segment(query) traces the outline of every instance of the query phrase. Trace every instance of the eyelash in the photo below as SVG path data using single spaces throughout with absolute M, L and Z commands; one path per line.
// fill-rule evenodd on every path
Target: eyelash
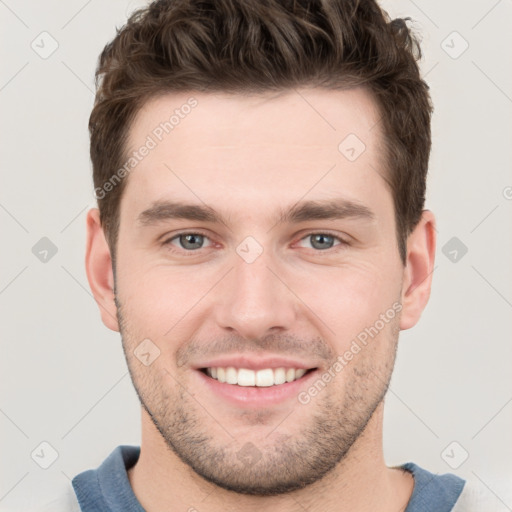
M 175 248 L 171 243 L 173 241 L 184 235 L 199 235 L 205 237 L 211 241 L 209 236 L 205 233 L 199 230 L 195 231 L 187 231 L 179 232 L 163 242 L 162 245 L 168 248 L 172 252 L 184 253 L 188 256 L 194 256 L 204 248 L 192 250 L 180 249 Z M 326 235 L 334 238 L 334 239 L 340 243 L 328 249 L 320 250 L 312 248 L 312 250 L 318 253 L 328 253 L 336 249 L 336 247 L 345 246 L 349 243 L 336 235 L 328 231 L 312 231 L 301 237 L 299 241 L 303 240 L 314 235 Z

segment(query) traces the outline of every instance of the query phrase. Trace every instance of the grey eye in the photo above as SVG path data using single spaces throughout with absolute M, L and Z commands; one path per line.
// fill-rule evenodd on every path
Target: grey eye
M 316 249 L 322 250 L 329 249 L 334 246 L 335 237 L 325 234 L 318 233 L 320 234 L 314 234 L 309 236 L 312 246 Z
M 182 234 L 177 237 L 182 248 L 187 249 L 200 249 L 204 242 L 204 236 L 199 234 L 195 234 L 191 233 L 192 234 Z

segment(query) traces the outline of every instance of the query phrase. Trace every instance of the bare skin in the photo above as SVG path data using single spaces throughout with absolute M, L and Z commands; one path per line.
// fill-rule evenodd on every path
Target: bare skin
M 198 103 L 131 171 L 121 201 L 115 284 L 111 258 L 96 208 L 88 213 L 87 275 L 106 327 L 121 333 L 128 366 L 142 406 L 141 456 L 128 475 L 134 494 L 147 511 L 179 510 L 220 511 L 232 510 L 321 511 L 404 511 L 415 484 L 410 474 L 385 465 L 382 447 L 383 399 L 392 373 L 399 331 L 414 327 L 429 299 L 435 251 L 435 218 L 428 210 L 408 239 L 406 265 L 401 261 L 398 249 L 392 194 L 386 182 L 378 111 L 365 90 L 333 91 L 310 89 L 297 93 L 290 91 L 280 95 L 253 96 L 195 93 L 168 94 L 147 103 L 132 124 L 128 152 L 139 149 L 162 121 L 193 96 Z M 213 380 L 198 369 L 220 357 L 241 355 L 256 363 L 272 356 L 312 369 L 294 384 L 294 393 L 275 402 L 235 403 L 209 384 Z M 302 217 L 283 219 L 280 215 L 307 201 L 336 201 L 343 214 L 333 218 L 315 218 L 310 210 Z M 222 219 L 172 218 L 170 207 L 154 210 L 165 201 L 209 208 Z M 346 357 L 342 369 L 317 394 L 307 391 L 330 370 L 338 357 Z M 134 352 L 143 340 L 151 340 L 151 350 L 158 355 L 149 365 L 142 364 Z M 360 155 L 351 161 L 338 146 L 350 134 L 355 134 L 364 147 L 349 139 Z M 352 343 L 369 326 L 377 326 L 378 333 L 356 352 Z M 248 446 L 253 461 L 240 456 Z M 248 251 L 255 258 L 250 262 L 242 256 Z

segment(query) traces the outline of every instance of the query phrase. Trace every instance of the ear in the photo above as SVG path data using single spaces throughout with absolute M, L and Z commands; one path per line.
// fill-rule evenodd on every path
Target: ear
M 119 332 L 119 327 L 117 319 L 117 309 L 114 300 L 114 281 L 111 255 L 100 221 L 99 210 L 95 208 L 88 211 L 86 223 L 87 223 L 87 240 L 85 264 L 88 281 L 94 297 L 100 309 L 101 317 L 105 326 L 112 330 Z
M 435 218 L 432 212 L 424 209 L 421 219 L 407 240 L 407 247 L 406 264 L 404 270 L 402 293 L 402 312 L 400 322 L 400 329 L 405 330 L 414 326 L 418 321 L 429 299 L 430 295 L 435 256 L 436 240 Z

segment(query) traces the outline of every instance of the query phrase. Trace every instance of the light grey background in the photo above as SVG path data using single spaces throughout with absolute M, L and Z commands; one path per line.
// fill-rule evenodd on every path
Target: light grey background
M 87 122 L 94 98 L 93 75 L 98 55 L 130 12 L 143 2 L 83 0 L 45 2 L 0 0 L 2 43 L 0 47 L 1 160 L 0 219 L 2 230 L 0 301 L 2 335 L 0 417 L 1 438 L 0 475 L 0 509 L 21 510 L 54 497 L 77 472 L 97 466 L 118 444 L 140 444 L 139 407 L 124 361 L 119 335 L 104 328 L 88 287 L 84 267 L 86 210 L 94 205 L 88 146 Z M 512 474 L 512 347 L 510 330 L 512 307 L 512 71 L 512 1 L 389 0 L 383 3 L 392 16 L 411 16 L 423 38 L 424 58 L 421 65 L 432 92 L 435 109 L 433 124 L 434 146 L 431 161 L 427 207 L 436 213 L 438 221 L 438 252 L 431 300 L 417 328 L 402 333 L 397 364 L 388 396 L 384 430 L 385 456 L 390 466 L 411 460 L 436 473 L 450 472 L 479 479 L 497 495 L 497 505 L 512 511 L 512 497 L 505 484 Z M 31 250 L 42 237 L 49 237 L 58 251 L 42 263 Z M 50 461 L 51 449 L 40 443 L 48 442 L 59 456 L 47 470 L 37 464 Z M 53 38 L 59 44 L 55 52 L 47 57 Z M 462 256 L 461 242 L 468 248 Z

